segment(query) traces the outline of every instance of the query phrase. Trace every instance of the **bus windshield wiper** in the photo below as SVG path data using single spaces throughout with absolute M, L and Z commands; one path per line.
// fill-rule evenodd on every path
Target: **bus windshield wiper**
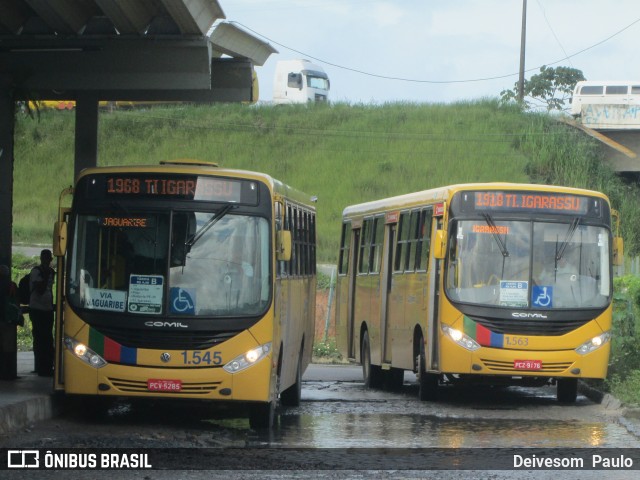
M 578 226 L 580 222 L 580 217 L 575 217 L 569 227 L 565 236 L 565 238 L 559 248 L 558 248 L 556 243 L 556 257 L 555 259 L 557 263 L 562 257 Z
M 232 209 L 237 206 L 230 204 L 228 204 L 223 207 L 210 219 L 205 223 L 201 229 L 197 232 L 189 239 L 185 243 L 186 247 L 190 248 L 211 228 L 220 220 Z
M 498 229 L 492 217 L 488 213 L 484 213 L 483 215 L 486 222 L 489 226 L 492 234 L 497 243 L 502 254 L 505 258 L 509 256 L 509 253 L 506 247 L 506 244 L 498 232 Z

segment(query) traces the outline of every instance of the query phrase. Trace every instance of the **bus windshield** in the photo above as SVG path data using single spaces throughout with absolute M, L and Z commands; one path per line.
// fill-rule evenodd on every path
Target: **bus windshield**
M 525 309 L 603 308 L 608 305 L 611 293 L 609 254 L 609 231 L 604 227 L 581 224 L 579 218 L 568 218 L 566 223 L 530 221 L 494 220 L 488 215 L 483 219 L 453 221 L 451 229 L 446 282 L 446 292 L 451 301 L 486 306 Z
M 329 90 L 329 80 L 326 78 L 316 76 L 308 75 L 307 78 L 307 86 L 313 88 L 325 90 Z
M 270 299 L 269 252 L 270 238 L 268 221 L 262 217 L 236 214 L 233 209 L 224 207 L 216 212 L 191 211 L 159 212 L 144 212 L 128 211 L 124 214 L 80 214 L 76 216 L 68 279 L 68 301 L 72 307 L 99 311 L 140 315 L 233 316 L 257 315 L 264 312 Z

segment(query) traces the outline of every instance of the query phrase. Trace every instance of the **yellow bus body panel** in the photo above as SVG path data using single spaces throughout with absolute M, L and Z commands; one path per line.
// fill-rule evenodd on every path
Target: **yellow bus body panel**
M 587 378 L 606 378 L 610 346 L 610 341 L 591 353 L 584 355 L 578 354 L 575 349 L 592 338 L 611 329 L 611 320 L 612 309 L 610 305 L 600 316 L 582 326 L 563 335 L 553 336 L 517 335 L 507 334 L 503 335 L 503 348 L 481 346 L 478 350 L 471 352 L 455 343 L 440 330 L 440 370 L 445 373 L 522 376 L 564 377 Z M 463 315 L 450 304 L 444 300 L 442 323 L 464 332 Z M 527 371 L 514 368 L 514 360 L 532 360 L 541 361 L 543 369 Z M 482 370 L 474 370 L 473 365 L 480 365 Z M 579 368 L 579 373 L 571 373 Z
M 215 358 L 213 354 L 219 355 L 221 360 L 219 365 L 198 367 L 185 365 L 182 350 L 137 349 L 137 365 L 108 363 L 105 367 L 97 369 L 80 360 L 68 350 L 64 350 L 64 383 L 65 391 L 70 394 L 138 396 L 178 398 L 193 398 L 213 400 L 270 401 L 271 384 L 275 376 L 273 346 L 271 352 L 255 364 L 237 373 L 230 374 L 221 367 L 238 356 L 264 343 L 271 341 L 269 333 L 273 324 L 272 310 L 268 310 L 267 315 L 248 330 L 243 331 L 234 337 L 214 347 L 199 351 L 201 359 L 208 351 L 210 358 Z M 68 308 L 65 317 L 66 334 L 89 346 L 89 326 L 84 323 Z M 180 392 L 170 392 L 148 391 L 147 386 L 148 379 L 181 380 L 183 388 Z M 162 362 L 159 357 L 163 353 L 168 353 L 172 358 L 167 362 Z M 186 356 L 189 361 L 193 359 L 191 350 L 187 350 Z M 109 385 L 109 390 L 100 390 L 99 384 Z M 226 395 L 219 393 L 225 389 L 230 389 L 230 393 Z M 69 335 L 74 331 L 78 333 Z

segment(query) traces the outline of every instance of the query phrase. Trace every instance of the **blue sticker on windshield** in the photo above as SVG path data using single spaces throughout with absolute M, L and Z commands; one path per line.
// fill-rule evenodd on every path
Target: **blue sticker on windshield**
M 195 299 L 196 293 L 195 289 L 188 289 L 177 287 L 172 287 L 170 290 L 170 308 L 172 313 L 187 315 L 191 315 L 195 314 Z
M 532 293 L 532 306 L 540 308 L 553 308 L 553 286 L 533 286 Z

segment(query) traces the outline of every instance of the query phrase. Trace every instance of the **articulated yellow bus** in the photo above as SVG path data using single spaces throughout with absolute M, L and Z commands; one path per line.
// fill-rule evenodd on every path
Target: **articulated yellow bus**
M 54 248 L 58 264 L 57 335 L 55 387 L 72 395 L 151 397 L 202 399 L 219 402 L 247 402 L 251 428 L 271 428 L 278 404 L 297 405 L 300 401 L 301 377 L 311 359 L 315 317 L 316 261 L 315 208 L 311 198 L 262 173 L 217 168 L 215 164 L 189 160 L 179 160 L 155 166 L 90 168 L 82 171 L 74 187 L 71 208 L 61 208 L 54 235 Z
M 417 373 L 421 400 L 436 400 L 440 384 L 470 382 L 540 386 L 556 382 L 558 400 L 566 404 L 576 401 L 578 378 L 605 378 L 609 359 L 612 312 L 612 263 L 622 256 L 622 240 L 612 235 L 611 208 L 605 195 L 592 191 L 551 186 L 498 183 L 449 186 L 347 207 L 344 211 L 338 270 L 338 306 L 336 316 L 339 349 L 345 356 L 362 364 L 365 383 L 368 387 L 400 388 L 405 369 Z

